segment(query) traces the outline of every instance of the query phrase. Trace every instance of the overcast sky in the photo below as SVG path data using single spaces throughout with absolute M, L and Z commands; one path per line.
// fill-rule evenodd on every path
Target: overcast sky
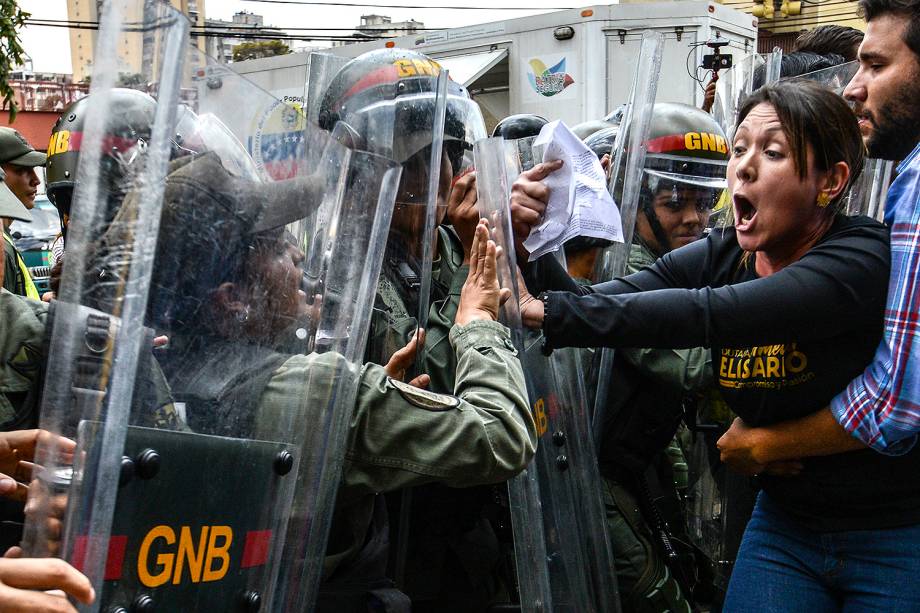
M 384 3 L 427 6 L 452 5 L 527 7 L 523 10 L 467 10 L 374 8 L 372 0 L 346 0 L 369 5 L 365 7 L 326 7 L 284 4 L 273 4 L 240 0 L 205 0 L 205 11 L 208 18 L 230 20 L 233 14 L 241 10 L 263 15 L 266 24 L 281 27 L 341 27 L 352 28 L 358 25 L 362 14 L 381 14 L 390 16 L 394 22 L 415 19 L 432 28 L 457 27 L 506 19 L 540 13 L 557 8 L 590 5 L 590 0 L 583 2 L 576 0 L 379 0 Z M 72 72 L 67 28 L 25 27 L 21 35 L 25 50 L 32 57 L 35 70 L 68 73 Z M 67 19 L 66 0 L 19 0 L 19 5 L 36 19 Z M 326 43 L 297 42 L 295 46 L 322 45 Z M 314 32 L 318 34 L 332 34 L 329 32 Z

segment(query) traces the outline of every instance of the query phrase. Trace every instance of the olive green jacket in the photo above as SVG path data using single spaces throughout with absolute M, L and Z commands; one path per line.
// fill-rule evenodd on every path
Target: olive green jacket
M 0 289 L 0 429 L 7 430 L 23 427 L 34 427 L 37 417 L 35 404 L 43 361 L 43 344 L 48 305 L 13 294 L 4 289 Z
M 659 384 L 670 391 L 683 394 L 702 392 L 713 384 L 710 350 L 699 347 L 688 349 L 627 349 L 616 352 L 618 357 L 641 369 Z M 657 258 L 641 241 L 635 240 L 631 246 L 627 263 L 627 274 L 631 274 L 654 264 Z
M 432 289 L 424 352 L 420 371 L 432 377 L 428 389 L 441 393 L 449 393 L 453 390 L 456 367 L 456 358 L 449 341 L 449 335 L 459 304 L 460 293 L 468 273 L 468 265 L 463 264 L 463 247 L 455 233 L 444 225 L 438 228 L 438 256 L 432 266 Z M 383 365 L 394 352 L 402 348 L 412 336 L 416 325 L 416 314 L 408 312 L 398 293 L 389 281 L 382 276 L 378 288 L 377 302 L 371 324 L 366 361 Z
M 12 294 L 5 290 L 0 290 L 0 377 L 0 430 L 6 430 L 37 427 L 40 387 L 43 383 L 42 371 L 47 367 L 47 345 L 45 337 L 50 308 L 49 304 Z M 176 430 L 187 430 L 187 426 L 177 412 L 171 398 L 168 385 L 156 361 L 151 361 L 146 387 L 136 389 L 135 404 L 132 408 L 132 424 L 142 426 Z
M 457 487 L 505 481 L 523 470 L 536 450 L 536 430 L 528 405 L 522 368 L 506 328 L 497 322 L 477 321 L 450 329 L 449 340 L 457 365 L 453 395 L 426 393 L 390 380 L 381 366 L 366 363 L 360 371 L 355 408 L 348 427 L 344 472 L 336 504 L 336 530 L 325 563 L 326 577 L 360 551 L 371 522 L 375 494 L 436 481 Z M 322 382 L 343 374 L 342 358 L 334 354 L 294 355 L 279 368 L 260 397 L 257 437 L 283 440 L 292 418 L 312 405 L 303 402 L 304 385 L 312 379 Z

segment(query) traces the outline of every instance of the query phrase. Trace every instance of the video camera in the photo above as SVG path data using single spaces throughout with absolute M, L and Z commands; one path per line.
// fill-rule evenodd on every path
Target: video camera
M 728 40 L 720 38 L 714 38 L 705 43 L 707 47 L 712 48 L 715 53 L 704 55 L 701 67 L 708 70 L 711 70 L 716 73 L 721 70 L 731 69 L 732 65 L 732 54 L 722 54 L 719 49 L 730 44 Z

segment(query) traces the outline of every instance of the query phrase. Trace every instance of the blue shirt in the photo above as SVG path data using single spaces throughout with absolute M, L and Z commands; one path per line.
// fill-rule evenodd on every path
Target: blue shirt
M 895 455 L 904 453 L 912 448 L 920 431 L 920 142 L 897 169 L 897 177 L 890 187 L 887 197 L 885 219 L 891 233 L 891 270 L 884 322 L 884 335 L 873 360 L 863 373 L 851 382 L 844 391 L 832 400 L 831 409 L 836 419 L 846 430 L 877 451 Z

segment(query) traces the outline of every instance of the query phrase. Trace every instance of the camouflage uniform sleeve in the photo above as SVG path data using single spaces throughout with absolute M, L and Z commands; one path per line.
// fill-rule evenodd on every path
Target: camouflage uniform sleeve
M 450 342 L 450 331 L 453 325 L 459 304 L 461 290 L 468 274 L 469 266 L 464 264 L 453 273 L 448 296 L 443 300 L 434 303 L 429 314 L 429 320 L 426 332 L 425 355 L 423 371 L 431 377 L 430 389 L 435 392 L 448 393 L 454 389 L 456 368 L 456 354 Z
M 32 411 L 36 408 L 21 405 L 29 391 L 39 383 L 44 358 L 43 351 L 43 342 L 48 310 L 47 304 L 12 294 L 5 290 L 0 290 L 0 425 L 8 425 L 20 422 L 24 412 Z
M 477 321 L 451 329 L 450 340 L 457 355 L 457 377 L 453 396 L 420 391 L 389 379 L 381 367 L 366 365 L 359 386 L 357 401 L 350 428 L 343 488 L 339 500 L 435 481 L 458 487 L 506 480 L 522 470 L 535 453 L 536 431 L 528 406 L 522 368 L 506 328 L 497 322 Z
M 664 386 L 677 393 L 691 393 L 703 391 L 713 383 L 711 364 L 711 352 L 705 348 L 698 348 L 676 350 L 666 349 L 624 349 L 619 351 L 625 360 L 638 368 Z

